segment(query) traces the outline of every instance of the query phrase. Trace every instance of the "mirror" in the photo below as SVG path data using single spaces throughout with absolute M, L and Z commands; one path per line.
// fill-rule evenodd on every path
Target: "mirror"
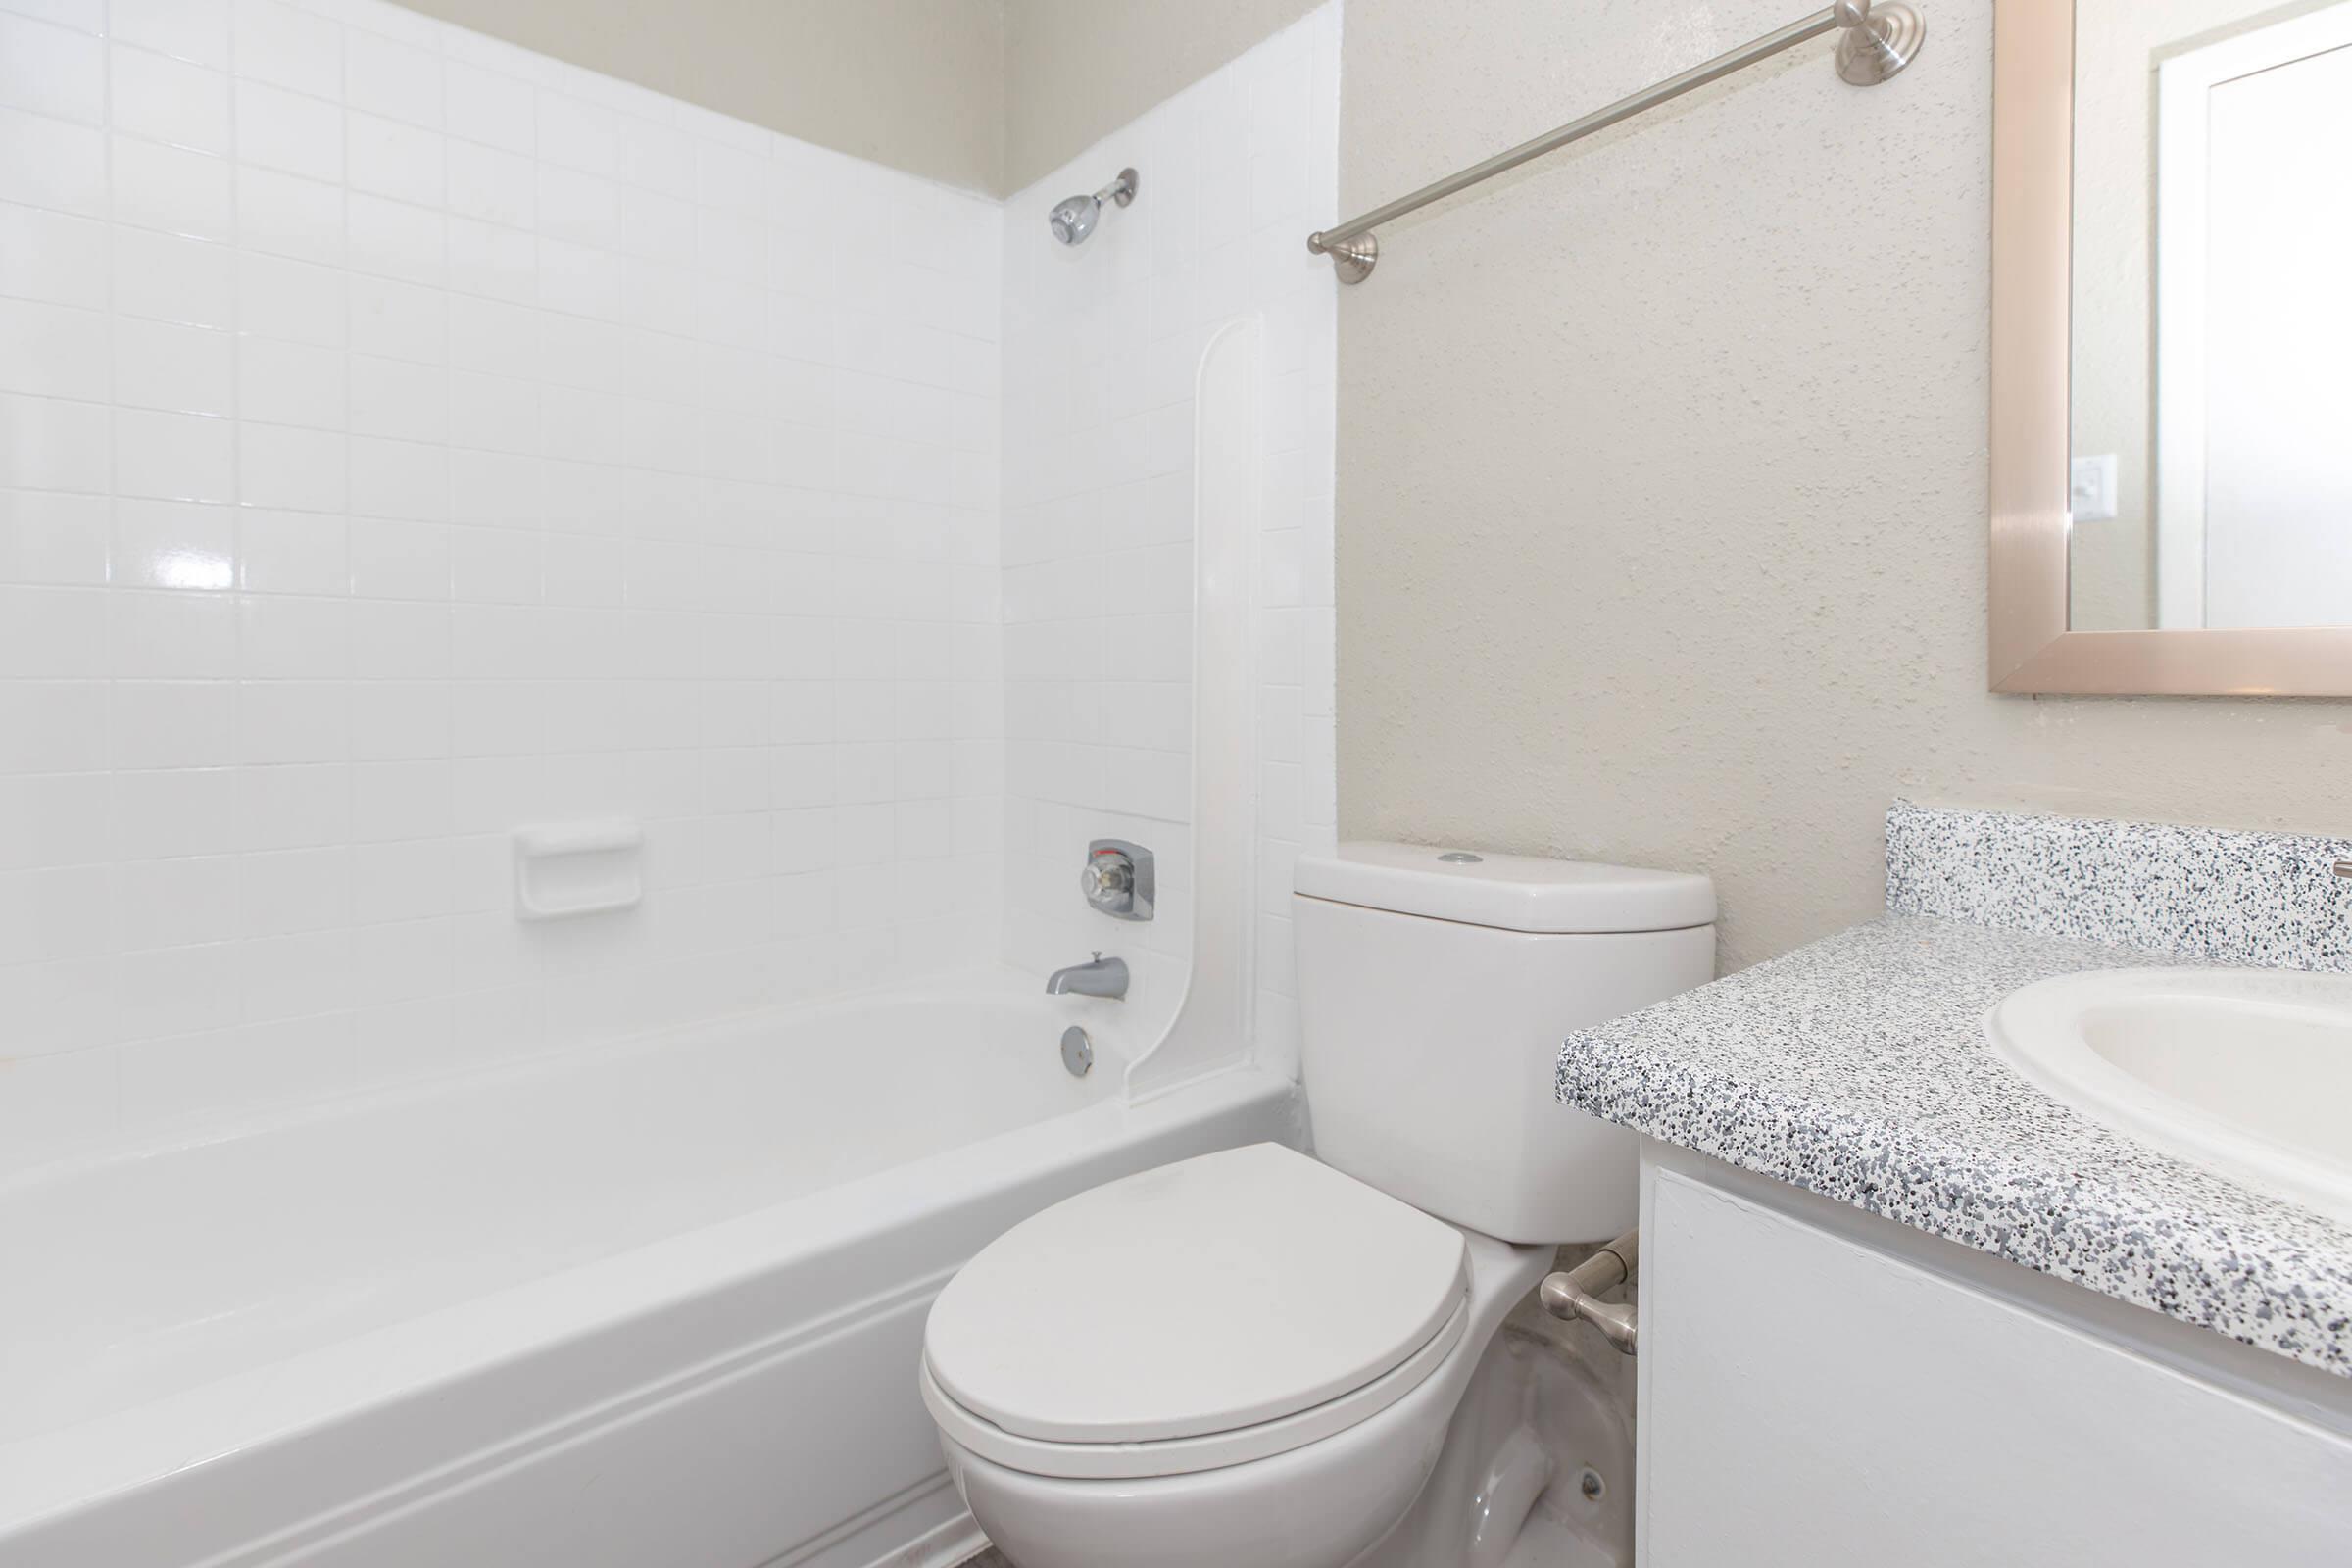
M 1992 685 L 2018 691 L 2352 694 L 2352 0 L 2000 0 L 1996 13 L 1994 458 Z
M 2352 625 L 2352 2 L 2281 8 L 2243 0 L 2076 0 L 2072 328 L 2071 627 L 2086 630 Z

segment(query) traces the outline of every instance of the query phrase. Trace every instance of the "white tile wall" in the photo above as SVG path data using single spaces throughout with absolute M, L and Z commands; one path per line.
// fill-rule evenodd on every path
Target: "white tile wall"
M 995 954 L 1004 822 L 998 502 L 1001 208 L 823 152 L 366 0 L 0 0 L 0 1008 L 11 1064 L 0 1109 L 4 1163 L 510 1053 L 682 1021 Z M 633 914 L 541 927 L 512 918 L 508 833 L 520 823 L 612 813 L 649 822 L 651 898 Z M 1164 794 L 1154 741 L 1134 759 Z
M 1003 207 L 794 143 L 366 0 L 0 0 L 0 1016 L 9 1022 L 0 1165 L 516 1053 L 699 1018 L 1002 954 L 1032 969 L 1112 946 L 1137 961 L 1139 1034 L 1173 1012 L 1188 944 L 1192 374 L 1216 325 L 1252 313 L 1268 325 L 1268 460 L 1257 575 L 1260 1049 L 1279 1062 L 1296 1048 L 1286 902 L 1292 857 L 1333 839 L 1331 501 L 1333 285 L 1297 237 L 1331 215 L 1339 16 L 1327 7 Z M 632 915 L 538 928 L 512 919 L 507 834 L 523 822 L 617 812 L 649 821 L 652 897 Z M 1140 837 L 1164 857 L 1162 919 L 1115 930 L 1080 910 L 1070 885 L 1086 838 Z M 1045 208 L 1134 161 L 1147 194 L 1073 252 L 1045 238 Z
M 1004 232 L 1004 449 L 1006 957 L 1037 969 L 1082 960 L 1092 948 L 1122 953 L 1137 969 L 1132 999 L 1142 1038 L 1174 1015 L 1189 962 L 1194 385 L 1201 354 L 1218 326 L 1241 316 L 1260 317 L 1267 333 L 1266 444 L 1254 601 L 1258 652 L 1259 901 L 1256 940 L 1258 1052 L 1280 1065 L 1295 1061 L 1296 1021 L 1289 911 L 1291 864 L 1300 851 L 1335 841 L 1332 523 L 1336 289 L 1329 265 L 1305 253 L 1302 235 L 1334 219 L 1340 13 L 1328 5 L 1118 132 L 1006 204 Z M 1159 919 L 1141 927 L 1088 912 L 1072 890 L 1088 839 L 1132 838 L 1157 851 L 1164 888 Z M 1061 197 L 1099 188 L 1129 164 L 1140 171 L 1139 198 L 1075 249 L 1051 242 L 1045 216 Z

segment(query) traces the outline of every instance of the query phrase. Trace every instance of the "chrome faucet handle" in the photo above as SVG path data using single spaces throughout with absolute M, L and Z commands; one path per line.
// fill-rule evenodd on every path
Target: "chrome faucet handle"
M 1133 884 L 1134 870 L 1132 862 L 1125 855 L 1112 851 L 1095 853 L 1081 869 L 1080 888 L 1090 902 L 1100 905 L 1129 892 Z
M 1132 921 L 1149 921 L 1153 917 L 1156 894 L 1153 856 L 1149 849 L 1123 840 L 1099 839 L 1092 842 L 1079 879 L 1081 891 L 1091 908 L 1114 918 Z

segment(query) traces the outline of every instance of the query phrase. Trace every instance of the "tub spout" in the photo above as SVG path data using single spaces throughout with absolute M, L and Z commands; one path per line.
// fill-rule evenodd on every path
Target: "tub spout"
M 1048 977 L 1045 989 L 1049 995 L 1074 994 L 1111 999 L 1123 999 L 1129 986 L 1129 968 L 1124 960 L 1115 956 L 1106 958 L 1098 951 L 1090 962 L 1057 970 Z

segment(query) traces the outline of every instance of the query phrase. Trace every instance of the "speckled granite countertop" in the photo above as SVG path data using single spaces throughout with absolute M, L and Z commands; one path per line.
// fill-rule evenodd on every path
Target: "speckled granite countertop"
M 1982 1031 L 1984 1010 L 2016 987 L 2061 972 L 2182 962 L 2142 949 L 1912 914 L 1893 913 L 1566 1041 L 1558 1064 L 1559 1099 L 1613 1122 L 2339 1374 L 2352 1377 L 2352 1229 L 2151 1151 L 2053 1101 L 1995 1057 Z

